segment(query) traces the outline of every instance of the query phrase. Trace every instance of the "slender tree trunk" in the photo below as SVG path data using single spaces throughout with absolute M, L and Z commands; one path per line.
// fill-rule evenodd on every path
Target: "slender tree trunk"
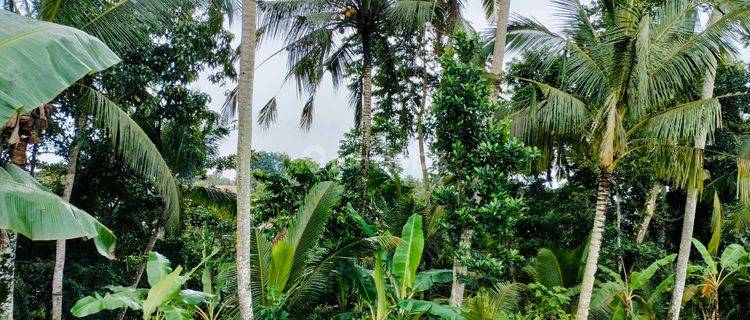
M 641 244 L 644 242 L 647 231 L 651 221 L 654 215 L 657 201 L 659 196 L 663 191 L 664 187 L 659 183 L 655 183 L 650 192 L 648 200 L 646 206 L 646 210 L 644 215 L 643 220 L 639 228 L 635 241 L 637 244 Z
M 142 252 L 141 259 L 135 274 L 132 279 L 131 284 L 132 287 L 137 288 L 145 271 L 148 261 L 149 253 L 153 251 L 155 244 L 163 231 L 164 227 L 163 219 L 159 219 L 153 229 L 149 240 L 146 246 Z M 122 308 L 119 313 L 117 319 L 119 320 L 123 320 L 129 308 Z
M 66 251 L 66 240 L 56 240 L 56 246 L 55 265 L 53 273 L 52 290 L 52 320 L 61 320 L 62 316 L 63 288 L 64 270 Z M 76 125 L 76 133 L 74 139 L 74 144 L 71 150 L 68 168 L 68 173 L 66 177 L 62 198 L 67 202 L 70 202 L 77 170 L 77 164 L 81 146 L 81 138 L 86 119 L 85 115 L 81 115 L 77 118 Z
M 598 263 L 606 217 L 606 212 L 609 204 L 610 192 L 609 188 L 610 186 L 612 172 L 610 167 L 605 167 L 601 169 L 598 188 L 596 207 L 586 262 L 576 316 L 576 320 L 587 320 L 588 318 L 590 304 Z
M 13 298 L 14 288 L 15 254 L 17 238 L 16 233 L 8 230 L 0 230 L 0 319 L 4 319 L 13 320 L 13 315 L 14 303 Z
M 461 260 L 459 257 L 455 257 L 453 267 L 453 277 L 450 301 L 450 306 L 459 307 L 462 305 L 465 291 L 465 283 L 462 282 L 461 278 L 468 275 L 468 271 L 467 267 L 461 264 Z M 473 229 L 465 229 L 462 233 L 459 245 L 459 254 L 463 254 L 465 260 L 466 259 L 471 257 L 471 248 L 473 233 Z
M 673 288 L 672 298 L 668 314 L 668 319 L 675 320 L 679 320 L 682 302 L 691 247 L 691 242 L 693 233 L 697 203 L 700 190 L 694 187 L 689 187 L 687 193 L 680 244 L 675 271 L 675 284 Z M 706 72 L 703 82 L 701 96 L 702 99 L 708 99 L 712 98 L 715 84 L 716 69 L 717 63 L 713 56 L 708 55 L 711 60 L 711 67 Z M 703 128 L 700 135 L 694 140 L 694 147 L 698 149 L 705 149 L 707 133 L 707 128 Z M 714 9 L 708 23 L 711 24 L 721 19 L 722 13 L 718 10 Z
M 361 167 L 360 165 L 361 175 L 360 189 L 359 191 L 361 199 L 360 212 L 366 212 L 368 200 L 367 197 L 367 185 L 369 177 L 369 173 L 371 146 L 371 139 L 372 85 L 372 64 L 370 52 L 370 39 L 368 34 L 364 31 L 363 36 L 363 50 L 364 54 L 363 63 L 363 95 L 361 127 L 362 133 Z
M 499 95 L 503 64 L 506 42 L 508 17 L 509 19 L 510 0 L 497 0 L 495 4 L 497 10 L 496 15 L 497 21 L 494 46 L 493 51 L 493 55 L 491 63 L 491 73 L 497 77 L 496 81 L 491 94 L 491 101 L 497 101 Z
M 419 156 L 422 174 L 425 200 L 425 210 L 430 211 L 431 190 L 430 181 L 426 159 L 425 150 L 424 127 L 424 115 L 427 111 L 428 89 L 427 69 L 426 48 L 426 43 L 421 39 L 419 40 L 422 42 L 421 55 L 424 69 L 422 73 L 421 86 L 422 84 L 422 99 L 420 107 L 417 117 L 417 135 L 419 152 Z M 424 39 L 424 31 L 422 37 Z
M 13 320 L 14 300 L 13 302 L 14 287 L 15 265 L 17 238 L 17 233 L 7 230 L 0 230 L 0 319 L 7 320 Z M 21 127 L 20 140 L 11 146 L 11 163 L 25 169 L 27 165 L 27 151 L 30 135 L 29 129 L 34 127 L 31 119 L 23 123 L 19 119 L 16 125 Z
M 243 0 L 242 27 L 240 50 L 241 55 L 240 62 L 240 73 L 238 83 L 238 125 L 239 129 L 237 151 L 237 217 L 236 250 L 237 276 L 239 308 L 240 320 L 250 320 L 254 318 L 251 285 L 251 241 L 253 229 L 253 221 L 251 201 L 252 175 L 251 169 L 252 137 L 252 120 L 254 69 L 256 41 L 256 0 Z

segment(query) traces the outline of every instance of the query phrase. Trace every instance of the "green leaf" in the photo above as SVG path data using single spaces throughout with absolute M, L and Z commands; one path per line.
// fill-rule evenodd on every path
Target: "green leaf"
M 692 242 L 693 244 L 699 252 L 704 261 L 709 269 L 710 272 L 714 274 L 718 273 L 717 267 L 716 263 L 702 243 L 698 240 L 694 238 L 693 237 Z
M 189 310 L 179 307 L 171 305 L 164 305 L 166 306 L 159 307 L 159 311 L 163 314 L 165 320 L 193 320 L 193 313 Z
M 373 279 L 376 290 L 377 298 L 377 305 L 375 313 L 375 320 L 385 320 L 390 312 L 388 308 L 388 298 L 386 292 L 385 274 L 382 255 L 379 251 L 376 255 L 375 266 L 373 273 Z
M 421 272 L 416 275 L 415 281 L 413 287 L 413 292 L 420 292 L 428 290 L 436 283 L 446 283 L 451 282 L 453 278 L 453 274 L 452 270 L 446 269 L 442 269 L 438 270 L 429 270 Z
M 98 313 L 104 310 L 114 310 L 122 308 L 129 308 L 133 310 L 140 310 L 147 291 L 146 289 L 138 289 L 130 287 L 109 287 L 112 293 L 108 293 L 103 297 L 98 294 L 92 296 L 88 296 L 78 300 L 71 310 L 72 314 L 77 317 L 83 317 Z
M 151 252 L 149 253 L 146 267 L 147 279 L 150 286 L 153 287 L 157 284 L 172 272 L 171 263 L 167 258 L 157 252 Z
M 401 295 L 405 297 L 407 288 L 412 288 L 414 284 L 417 269 L 420 263 L 424 246 L 424 240 L 422 228 L 422 217 L 418 214 L 413 214 L 407 221 L 403 228 L 401 237 L 405 242 L 398 245 L 395 250 L 392 263 L 393 272 L 399 281 Z
M 347 210 L 363 232 L 367 237 L 371 237 L 375 236 L 375 232 L 374 230 L 362 217 L 353 207 L 351 203 L 347 203 Z
M 377 302 L 377 291 L 373 277 L 367 270 L 348 261 L 344 261 L 341 268 L 341 273 L 346 277 L 351 280 L 360 296 L 364 301 L 371 305 Z
M 40 106 L 54 99 L 58 94 L 84 76 L 98 72 L 120 62 L 120 58 L 98 39 L 76 29 L 56 24 L 34 20 L 0 9 L 0 126 L 4 126 L 15 113 L 23 113 Z
M 180 265 L 179 265 L 173 272 L 168 275 L 149 290 L 147 297 L 143 304 L 143 320 L 149 320 L 152 314 L 161 306 L 168 302 L 177 295 L 185 279 L 179 276 L 183 269 Z
M 713 204 L 711 222 L 712 232 L 712 236 L 710 241 L 708 245 L 708 252 L 714 256 L 718 253 L 718 249 L 720 244 L 724 222 L 724 218 L 721 200 L 718 195 L 718 192 L 714 192 Z
M 73 206 L 45 188 L 25 171 L 17 166 L 9 164 L 4 169 L 0 168 L 0 229 L 5 229 L 20 233 L 32 240 L 49 240 L 83 238 L 93 239 L 99 253 L 113 260 L 116 239 L 112 232 L 87 213 Z
M 658 269 L 662 267 L 672 263 L 676 257 L 676 254 L 672 254 L 656 261 L 640 272 L 633 272 L 631 275 L 631 279 L 629 284 L 630 290 L 636 290 L 641 289 L 649 283 L 650 279 L 654 276 Z
M 189 306 L 196 306 L 209 301 L 215 296 L 208 293 L 194 290 L 186 289 L 180 291 L 178 296 L 178 300 L 181 304 Z
M 461 309 L 454 307 L 442 305 L 436 302 L 410 299 L 400 300 L 396 306 L 407 314 L 412 315 L 428 314 L 441 318 L 439 319 L 461 320 L 465 319 L 461 314 Z
M 725 248 L 720 258 L 720 262 L 722 269 L 732 272 L 739 269 L 739 262 L 741 258 L 747 256 L 747 253 L 742 245 L 736 244 L 731 244 Z

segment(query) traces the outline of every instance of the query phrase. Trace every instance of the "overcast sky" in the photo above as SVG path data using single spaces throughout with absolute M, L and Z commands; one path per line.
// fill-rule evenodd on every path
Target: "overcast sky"
M 286 64 L 286 55 L 280 54 L 273 57 L 255 70 L 253 107 L 254 118 L 262 106 L 275 95 L 278 97 L 278 110 L 277 121 L 269 130 L 263 130 L 254 125 L 253 140 L 253 149 L 286 153 L 293 158 L 308 157 L 320 163 L 325 163 L 337 157 L 339 143 L 345 133 L 353 127 L 353 112 L 348 103 L 348 93 L 344 86 L 336 91 L 327 78 L 316 96 L 314 120 L 309 132 L 301 131 L 298 126 L 300 114 L 306 98 L 298 95 L 295 84 L 291 82 L 282 87 L 283 79 L 287 71 Z M 556 27 L 555 9 L 550 0 L 513 0 L 511 4 L 511 12 L 538 19 L 551 28 Z M 207 93 L 212 97 L 211 106 L 213 110 L 219 111 L 225 98 L 225 93 L 229 88 L 216 86 L 203 79 L 194 84 L 194 89 Z M 479 0 L 467 0 L 464 14 L 477 30 L 482 30 L 488 26 Z M 412 143 L 409 147 L 411 156 L 403 159 L 401 164 L 406 174 L 418 177 L 420 172 L 416 143 Z M 273 55 L 282 46 L 280 41 L 265 41 L 256 53 L 256 65 Z M 222 155 L 235 154 L 237 137 L 234 131 L 228 138 L 224 140 L 220 149 Z M 230 28 L 239 40 L 240 28 L 240 21 L 236 21 Z

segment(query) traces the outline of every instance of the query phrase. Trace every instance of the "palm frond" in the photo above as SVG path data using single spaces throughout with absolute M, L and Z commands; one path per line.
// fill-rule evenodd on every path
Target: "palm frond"
M 276 122 L 277 112 L 277 101 L 276 97 L 273 97 L 263 106 L 259 112 L 257 120 L 261 128 L 268 129 L 272 123 Z
M 171 170 L 157 148 L 147 135 L 129 115 L 101 93 L 91 88 L 85 88 L 86 94 L 83 102 L 88 113 L 94 116 L 96 124 L 107 130 L 117 153 L 128 167 L 134 170 L 154 183 L 164 202 L 164 216 L 169 227 L 174 230 L 178 227 L 180 218 L 180 194 L 177 182 Z
M 656 170 L 657 175 L 666 180 L 672 182 L 676 186 L 683 189 L 695 188 L 702 191 L 704 182 L 706 175 L 703 168 L 704 156 L 704 149 L 677 145 L 655 145 L 652 155 L 652 158 L 656 164 Z
M 710 138 L 716 129 L 721 128 L 722 123 L 721 110 L 721 105 L 718 99 L 713 98 L 684 103 L 659 113 L 646 119 L 640 124 L 636 125 L 634 129 L 639 130 L 643 134 L 645 138 L 663 141 L 692 141 L 706 131 Z
M 288 234 L 284 242 L 288 242 L 294 249 L 294 255 L 292 268 L 290 278 L 295 279 L 303 272 L 306 261 L 311 251 L 317 243 L 331 214 L 331 209 L 338 201 L 343 191 L 343 187 L 333 182 L 320 182 L 312 187 L 305 198 L 303 206 L 299 209 L 289 227 Z

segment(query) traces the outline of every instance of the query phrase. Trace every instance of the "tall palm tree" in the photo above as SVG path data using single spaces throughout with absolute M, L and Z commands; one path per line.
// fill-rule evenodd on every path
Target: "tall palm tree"
M 393 36 L 406 29 L 417 31 L 419 26 L 424 24 L 435 8 L 435 2 L 422 0 L 413 1 L 391 0 L 263 0 L 259 2 L 261 28 L 264 34 L 270 37 L 283 36 L 286 44 L 283 49 L 288 52 L 289 78 L 295 78 L 299 91 L 309 95 L 302 111 L 300 126 L 309 129 L 313 119 L 314 98 L 326 72 L 331 75 L 334 86 L 338 86 L 346 74 L 346 67 L 357 66 L 356 87 L 352 100 L 355 105 L 356 124 L 361 131 L 361 174 L 360 193 L 362 210 L 366 203 L 366 184 L 369 174 L 371 139 L 372 93 L 373 55 L 389 48 L 388 37 Z M 274 97 L 259 114 L 273 115 L 276 106 Z
M 239 312 L 240 318 L 244 320 L 250 320 L 254 318 L 253 309 L 253 297 L 251 287 L 251 241 L 253 229 L 252 224 L 251 189 L 252 177 L 251 167 L 252 139 L 252 110 L 256 37 L 256 0 L 243 0 L 242 27 L 240 50 L 240 70 L 238 85 L 239 132 L 237 150 L 237 223 L 236 246 L 237 282 L 238 286 Z
M 510 0 L 484 0 L 484 4 L 488 17 L 494 15 L 496 22 L 491 65 L 491 72 L 496 78 L 496 84 L 494 85 L 492 93 L 490 97 L 492 101 L 496 101 L 499 95 L 500 89 L 500 80 L 502 73 L 506 41 L 508 19 L 509 19 Z
M 694 34 L 696 2 L 687 0 L 655 5 L 647 1 L 613 2 L 604 7 L 597 28 L 584 7 L 574 0 L 556 2 L 566 23 L 564 34 L 555 34 L 532 19 L 520 18 L 509 27 L 509 45 L 514 49 L 540 50 L 549 53 L 538 61 L 543 69 L 559 52 L 564 52 L 567 68 L 563 85 L 558 87 L 531 80 L 545 98 L 539 103 L 532 101 L 510 117 L 514 120 L 514 132 L 530 141 L 538 141 L 538 135 L 551 137 L 548 141 L 560 140 L 573 141 L 590 151 L 599 173 L 599 183 L 591 237 L 575 319 L 587 320 L 609 201 L 611 176 L 619 160 L 633 150 L 642 149 L 650 151 L 661 165 L 659 173 L 682 188 L 701 184 L 699 165 L 704 157 L 702 151 L 691 146 L 678 145 L 674 142 L 696 139 L 702 131 L 711 132 L 721 124 L 720 105 L 717 97 L 676 104 L 672 101 L 687 101 L 693 78 L 701 76 L 711 67 L 712 60 L 707 57 L 719 56 L 718 47 L 732 47 L 738 38 L 737 28 L 750 20 L 750 11 L 736 11 L 717 21 L 698 34 Z

